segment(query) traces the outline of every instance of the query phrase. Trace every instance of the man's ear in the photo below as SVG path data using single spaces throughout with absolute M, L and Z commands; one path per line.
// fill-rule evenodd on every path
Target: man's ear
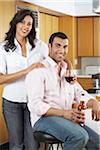
M 48 47 L 50 50 L 51 48 L 51 44 L 49 42 Z
M 49 55 L 51 52 L 51 44 L 49 42 L 48 46 L 49 50 Z

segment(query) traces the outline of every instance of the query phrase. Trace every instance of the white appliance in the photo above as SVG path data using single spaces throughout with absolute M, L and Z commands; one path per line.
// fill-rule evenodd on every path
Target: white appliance
M 100 73 L 100 66 L 86 66 L 85 69 L 85 74 L 87 75 L 91 75 L 95 74 Z

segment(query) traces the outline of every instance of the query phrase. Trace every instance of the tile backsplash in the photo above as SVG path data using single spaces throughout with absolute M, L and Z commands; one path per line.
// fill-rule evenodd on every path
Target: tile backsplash
M 86 74 L 86 70 L 85 72 L 86 66 L 96 66 L 100 67 L 100 57 L 82 57 L 81 60 L 81 72 L 82 74 Z

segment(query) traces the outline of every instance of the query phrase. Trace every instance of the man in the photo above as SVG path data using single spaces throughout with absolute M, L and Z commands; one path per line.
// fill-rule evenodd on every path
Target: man
M 67 65 L 65 62 L 66 56 L 68 52 L 68 40 L 67 36 L 63 33 L 62 32 L 58 32 L 51 35 L 48 46 L 49 48 L 49 56 L 43 63 L 45 67 L 43 68 L 35 69 L 29 73 L 27 77 L 26 78 L 26 87 L 28 95 L 28 101 L 29 99 L 28 106 L 31 114 L 31 118 L 32 126 L 34 131 L 43 131 L 51 134 L 61 141 L 65 142 L 64 143 L 64 150 L 81 150 L 87 145 L 88 149 L 92 150 L 99 150 L 99 136 L 87 126 L 82 126 L 79 124 L 84 123 L 85 117 L 83 112 L 77 109 L 74 109 L 73 106 L 75 106 L 74 103 L 79 103 L 82 93 L 84 93 L 86 98 L 88 99 L 85 104 L 85 107 L 91 107 L 93 114 L 92 112 L 93 119 L 100 120 L 100 107 L 93 97 L 89 95 L 86 91 L 85 92 L 76 80 L 73 84 L 68 83 L 65 79 L 65 75 L 67 70 Z M 89 143 L 88 141 L 89 138 Z M 93 146 L 92 148 L 90 147 Z

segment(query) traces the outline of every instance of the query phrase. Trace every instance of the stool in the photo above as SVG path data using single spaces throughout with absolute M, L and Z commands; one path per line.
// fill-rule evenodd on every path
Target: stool
M 45 143 L 45 145 L 44 150 L 47 150 L 47 145 L 49 145 L 48 148 L 50 150 L 50 149 L 54 150 L 53 145 L 53 144 L 57 144 L 57 150 L 59 149 L 59 145 L 60 143 L 62 148 L 63 148 L 62 143 L 64 142 L 62 142 L 53 136 L 47 133 L 39 131 L 35 131 L 37 132 L 34 132 L 34 138 L 40 143 Z

